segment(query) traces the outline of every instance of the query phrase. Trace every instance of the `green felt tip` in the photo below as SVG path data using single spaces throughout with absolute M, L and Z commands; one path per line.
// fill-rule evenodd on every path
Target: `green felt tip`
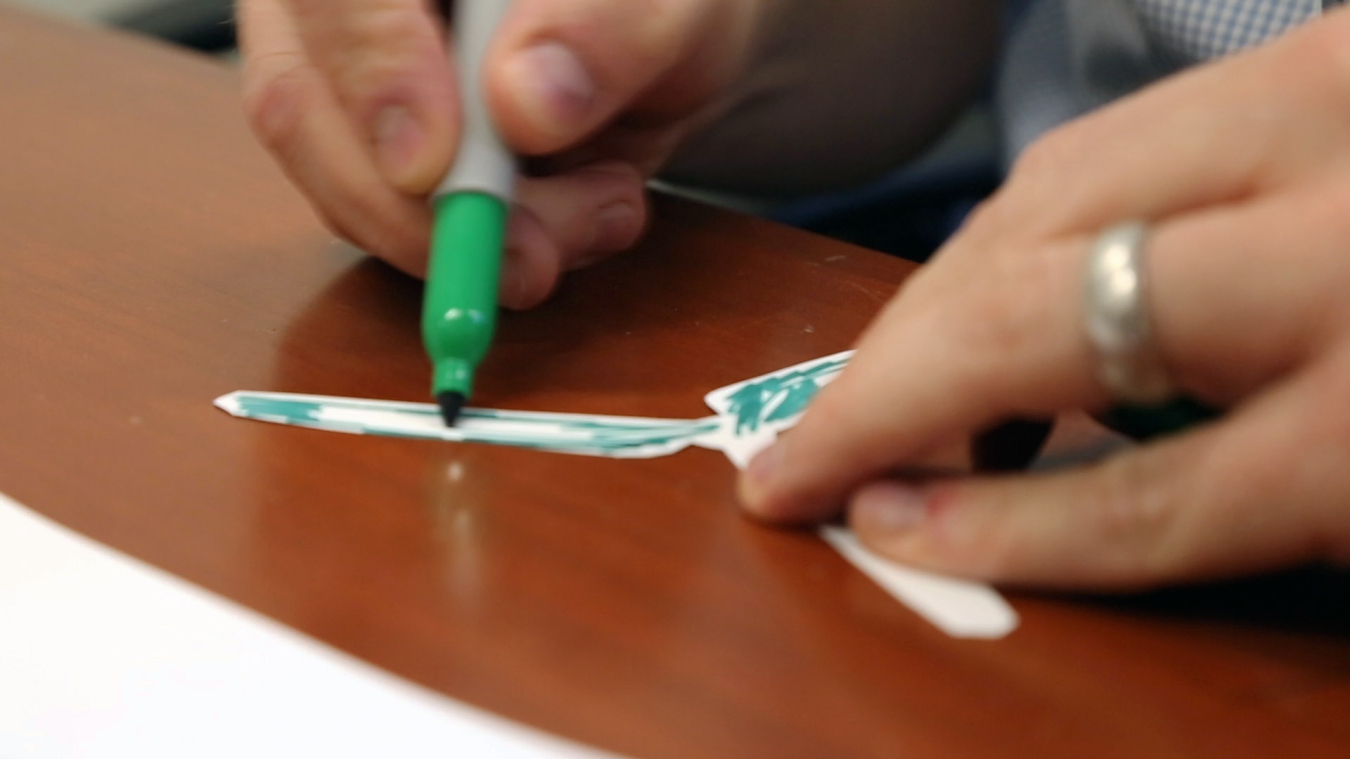
M 497 298 L 505 233 L 509 207 L 503 200 L 489 194 L 468 192 L 439 197 L 434 204 L 434 225 L 422 320 L 423 343 L 433 364 L 433 396 L 455 393 L 467 398 L 471 395 L 474 374 L 490 348 L 495 328 L 498 303 Z

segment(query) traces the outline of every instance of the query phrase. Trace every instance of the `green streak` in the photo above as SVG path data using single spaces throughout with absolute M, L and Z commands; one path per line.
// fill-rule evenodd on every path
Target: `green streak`
M 804 411 L 814 399 L 822 387 L 818 380 L 843 369 L 847 364 L 847 359 L 834 359 L 808 368 L 779 375 L 773 375 L 745 384 L 728 398 L 729 409 L 736 419 L 734 433 L 738 436 L 746 432 L 755 433 L 763 424 L 790 419 Z
M 716 418 L 697 420 L 634 420 L 620 417 L 560 418 L 558 414 L 468 409 L 464 415 L 465 424 L 451 431 L 434 424 L 423 431 L 378 422 L 368 423 L 332 419 L 335 412 L 403 415 L 415 420 L 439 417 L 434 405 L 282 396 L 277 394 L 238 393 L 239 416 L 284 424 L 352 433 L 411 439 L 454 440 L 534 449 L 592 453 L 599 454 L 691 442 L 696 438 L 716 432 L 721 426 Z M 474 425 L 508 424 L 527 429 L 485 429 Z
M 318 422 L 324 405 L 316 401 L 252 396 L 241 394 L 239 400 L 241 416 L 260 417 L 281 420 L 287 423 Z

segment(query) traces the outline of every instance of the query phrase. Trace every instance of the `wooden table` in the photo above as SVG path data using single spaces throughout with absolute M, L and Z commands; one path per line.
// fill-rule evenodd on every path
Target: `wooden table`
M 1001 643 L 948 640 L 867 581 L 810 534 L 767 530 L 736 515 L 732 467 L 717 453 L 697 449 L 654 461 L 609 461 L 514 450 L 336 435 L 230 419 L 210 405 L 215 396 L 240 388 L 422 400 L 429 372 L 416 335 L 420 285 L 334 242 L 247 134 L 238 111 L 234 70 L 173 49 L 6 10 L 0 19 L 0 490 L 68 525 L 398 674 L 473 704 L 611 750 L 649 757 L 1031 756 L 1042 757 L 1350 756 L 1350 641 L 1337 609 L 1350 600 L 1345 577 L 1320 571 L 1118 601 L 1015 596 L 1024 626 Z M 638 251 L 571 279 L 544 309 L 505 318 L 501 341 L 481 380 L 482 403 L 499 407 L 682 417 L 702 415 L 705 390 L 846 347 L 911 268 L 877 254 L 683 202 L 660 202 L 653 236 Z

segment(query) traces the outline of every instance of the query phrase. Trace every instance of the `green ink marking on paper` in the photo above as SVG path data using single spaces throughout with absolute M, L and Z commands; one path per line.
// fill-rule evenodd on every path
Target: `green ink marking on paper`
M 402 438 L 484 443 L 542 450 L 628 457 L 671 453 L 719 431 L 722 423 L 714 417 L 701 420 L 673 420 L 473 409 L 465 409 L 458 426 L 446 428 L 435 405 L 283 394 L 239 392 L 217 399 L 217 406 L 236 416 L 277 423 L 351 433 Z
M 758 430 L 769 390 L 761 383 L 752 383 L 743 387 L 729 397 L 731 413 L 737 418 L 734 431 L 738 436 L 744 432 L 753 432 Z
M 307 400 L 288 399 L 275 397 L 240 396 L 241 415 L 249 417 L 274 418 L 292 422 L 305 420 L 316 421 L 321 407 L 318 403 Z
M 332 431 L 413 439 L 482 443 L 556 452 L 627 458 L 646 458 L 667 455 L 692 445 L 721 450 L 742 467 L 766 438 L 794 421 L 808 407 L 823 386 L 848 363 L 847 354 L 817 360 L 715 391 L 707 399 L 719 416 L 695 420 L 660 419 L 465 408 L 456 427 L 445 427 L 437 406 L 429 404 L 259 392 L 237 392 L 218 398 L 215 405 L 235 416 L 269 422 Z
M 823 386 L 816 379 L 841 370 L 846 361 L 842 360 L 823 363 L 805 370 L 770 376 L 746 383 L 728 397 L 729 412 L 736 417 L 735 434 L 752 433 L 757 432 L 763 424 L 790 419 L 804 412 Z
M 764 420 L 770 422 L 789 419 L 803 413 L 819 392 L 821 388 L 813 379 L 803 378 L 802 380 L 787 387 L 782 399 Z

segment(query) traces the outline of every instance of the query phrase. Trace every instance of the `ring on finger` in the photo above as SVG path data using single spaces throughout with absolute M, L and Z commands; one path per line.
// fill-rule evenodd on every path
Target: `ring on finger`
M 1137 405 L 1160 404 L 1176 398 L 1177 392 L 1164 364 L 1151 319 L 1146 257 L 1149 228 L 1144 222 L 1132 221 L 1106 229 L 1094 242 L 1089 253 L 1085 278 L 1085 310 L 1087 334 L 1096 355 L 1099 379 L 1118 402 Z

